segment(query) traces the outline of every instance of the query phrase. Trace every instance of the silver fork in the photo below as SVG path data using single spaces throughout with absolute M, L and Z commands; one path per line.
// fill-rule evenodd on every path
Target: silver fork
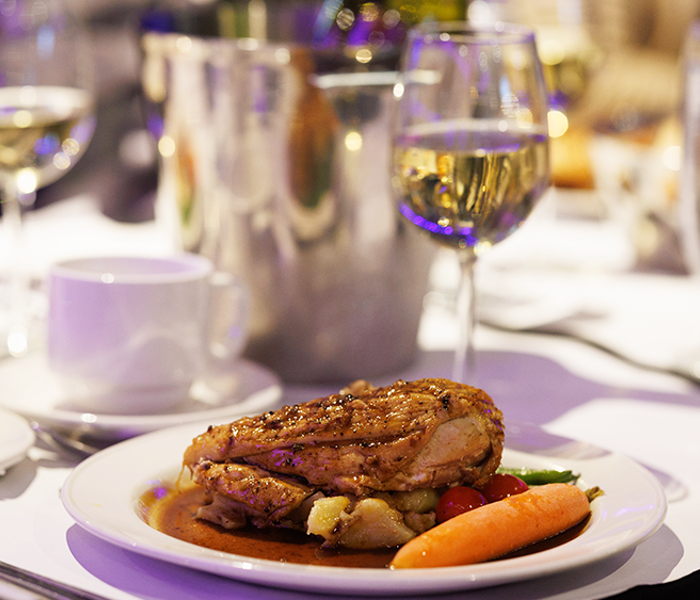
M 0 561 L 0 580 L 38 595 L 39 598 L 45 598 L 51 600 L 108 600 L 106 597 L 83 590 L 13 566 Z M 18 592 L 15 597 L 33 598 L 26 595 L 22 596 Z
M 67 453 L 81 459 L 87 458 L 100 450 L 99 448 L 80 440 L 58 432 L 58 431 L 48 428 L 35 421 L 30 421 L 30 426 L 38 438 L 49 447 L 61 453 Z

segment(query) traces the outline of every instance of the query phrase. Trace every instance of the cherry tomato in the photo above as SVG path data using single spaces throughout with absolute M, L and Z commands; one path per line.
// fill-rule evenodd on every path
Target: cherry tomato
M 456 486 L 449 489 L 441 495 L 436 508 L 436 517 L 439 524 L 458 515 L 483 505 L 488 504 L 486 498 L 478 491 L 472 488 L 464 486 Z
M 484 495 L 488 502 L 494 502 L 510 496 L 518 494 L 528 490 L 528 485 L 518 477 L 510 474 L 497 473 L 492 478 L 480 491 Z

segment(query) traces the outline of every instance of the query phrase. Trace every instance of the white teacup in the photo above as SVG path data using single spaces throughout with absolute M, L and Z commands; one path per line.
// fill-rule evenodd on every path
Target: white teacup
M 211 261 L 192 253 L 168 258 L 104 257 L 71 260 L 53 265 L 50 269 L 48 282 L 49 310 L 47 329 L 47 351 L 49 364 L 65 384 L 68 404 L 76 409 L 118 414 L 154 414 L 172 407 L 187 398 L 193 382 L 204 373 L 210 361 L 235 358 L 245 345 L 249 310 L 249 296 L 246 287 L 234 278 L 214 273 Z M 226 306 L 226 316 L 222 315 L 221 306 Z M 225 333 L 216 339 L 214 332 Z

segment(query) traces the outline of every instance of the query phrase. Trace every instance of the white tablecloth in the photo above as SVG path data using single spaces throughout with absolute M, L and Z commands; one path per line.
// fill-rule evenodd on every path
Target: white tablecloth
M 527 421 L 543 426 L 546 430 L 624 453 L 658 472 L 671 498 L 666 522 L 657 533 L 636 548 L 599 563 L 537 580 L 449 596 L 491 599 L 601 598 L 640 584 L 672 581 L 700 568 L 700 437 L 700 389 L 686 379 L 666 373 L 643 369 L 593 346 L 567 337 L 506 332 L 483 328 L 478 331 L 479 384 L 491 394 L 510 422 Z M 142 598 L 169 600 L 234 598 L 288 600 L 309 597 L 305 594 L 250 585 L 170 565 L 123 550 L 97 539 L 77 526 L 63 509 L 58 494 L 74 463 L 41 447 L 33 447 L 26 458 L 0 479 L 0 560 L 103 595 L 114 600 Z M 438 310 L 434 304 L 425 314 L 420 337 L 422 351 L 417 362 L 405 372 L 385 377 L 450 376 L 453 324 L 448 312 Z M 639 295 L 661 293 L 658 276 L 629 274 L 619 265 L 601 264 L 595 267 L 618 286 Z M 672 277 L 666 289 L 666 312 L 684 305 L 684 294 L 694 294 L 692 281 Z M 666 337 L 682 345 L 700 338 L 700 326 L 681 320 L 678 311 L 672 315 L 678 331 Z M 284 402 L 295 402 L 333 391 L 317 386 L 287 386 Z M 629 325 L 623 314 L 608 317 L 607 333 L 615 340 L 615 326 L 623 337 Z M 160 240 L 150 250 L 154 252 L 166 251 Z M 89 227 L 97 227 L 94 215 L 87 220 Z

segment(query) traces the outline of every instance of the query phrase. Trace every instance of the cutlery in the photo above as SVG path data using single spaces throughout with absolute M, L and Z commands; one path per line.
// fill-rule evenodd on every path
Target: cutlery
M 13 566 L 0 561 L 0 580 L 29 591 L 39 595 L 39 598 L 44 598 L 52 600 L 108 600 L 106 597 L 83 590 Z M 18 598 L 24 597 L 18 593 L 14 596 Z M 35 597 L 24 595 L 27 599 Z
M 67 453 L 82 459 L 86 458 L 94 454 L 100 450 L 99 448 L 80 440 L 58 432 L 58 431 L 45 427 L 35 421 L 31 421 L 30 426 L 40 440 L 53 449 L 60 453 Z

